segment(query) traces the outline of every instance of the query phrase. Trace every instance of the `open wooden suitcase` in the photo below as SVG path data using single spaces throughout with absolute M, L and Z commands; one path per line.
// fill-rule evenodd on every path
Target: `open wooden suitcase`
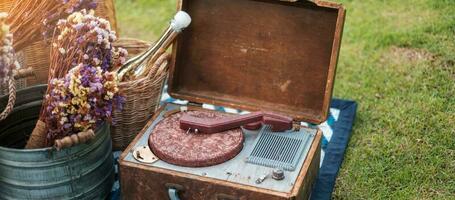
M 221 199 L 308 199 L 320 165 L 320 149 L 321 131 L 301 126 L 301 122 L 320 123 L 326 120 L 330 103 L 344 22 L 345 10 L 340 4 L 320 1 L 237 0 L 182 0 L 177 7 L 189 13 L 193 22 L 179 37 L 173 48 L 173 64 L 170 71 L 168 92 L 172 97 L 189 101 L 189 105 L 165 104 L 159 109 L 151 120 L 120 157 L 120 175 L 122 198 L 127 199 Z M 155 128 L 174 114 L 195 110 L 204 111 L 203 103 L 250 111 L 270 111 L 292 117 L 294 121 L 294 129 L 286 132 L 272 132 L 265 126 L 255 132 L 243 129 L 242 148 L 232 156 L 210 166 L 189 167 L 165 161 L 150 152 L 157 153 L 150 136 L 156 134 Z M 198 135 L 184 135 L 179 143 L 183 143 L 188 137 L 207 137 Z M 183 155 L 187 154 L 176 147 L 172 150 Z M 212 145 L 209 141 L 197 149 Z

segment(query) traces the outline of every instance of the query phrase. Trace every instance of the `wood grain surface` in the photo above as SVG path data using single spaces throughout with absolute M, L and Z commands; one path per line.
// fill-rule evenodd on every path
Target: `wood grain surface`
M 189 13 L 193 19 L 192 23 L 180 36 L 173 50 L 173 62 L 171 66 L 169 82 L 169 92 L 173 97 L 199 103 L 206 103 L 253 111 L 258 110 L 268 110 L 287 114 L 299 121 L 305 121 L 315 123 L 321 123 L 326 119 L 332 92 L 344 20 L 344 9 L 339 4 L 320 1 L 313 3 L 308 1 L 288 2 L 273 0 L 243 0 L 234 2 L 227 0 L 194 0 L 180 2 L 181 9 Z

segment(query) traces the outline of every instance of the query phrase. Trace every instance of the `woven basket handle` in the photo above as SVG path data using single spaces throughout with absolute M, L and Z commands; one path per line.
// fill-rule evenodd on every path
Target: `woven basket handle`
M 16 83 L 14 78 L 12 77 L 10 77 L 8 82 L 9 96 L 8 102 L 5 108 L 0 115 L 0 121 L 4 120 L 12 111 L 14 107 L 16 99 Z
M 23 69 L 15 70 L 13 72 L 13 76 L 9 78 L 8 85 L 9 97 L 7 105 L 4 110 L 0 113 L 0 121 L 1 121 L 7 118 L 8 116 L 12 111 L 14 107 L 16 99 L 16 79 L 19 79 L 28 77 L 34 75 L 32 67 L 27 69 Z
M 153 64 L 152 68 L 147 75 L 147 78 L 152 79 L 161 75 L 162 74 L 167 72 L 168 66 L 168 62 L 169 62 L 171 57 L 170 56 L 168 53 L 164 52 L 165 53 L 161 54 L 159 58 Z

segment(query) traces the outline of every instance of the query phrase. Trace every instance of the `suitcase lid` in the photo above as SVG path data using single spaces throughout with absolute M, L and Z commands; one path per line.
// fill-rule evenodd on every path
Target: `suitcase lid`
M 303 0 L 293 2 L 273 0 L 182 0 L 178 6 L 192 17 L 192 23 L 178 38 L 173 47 L 173 57 L 170 72 L 168 92 L 172 97 L 198 103 L 205 103 L 252 111 L 265 110 L 285 114 L 297 121 L 304 121 L 318 124 L 326 120 L 330 103 L 344 22 L 345 10 L 340 4 L 321 1 L 312 2 Z

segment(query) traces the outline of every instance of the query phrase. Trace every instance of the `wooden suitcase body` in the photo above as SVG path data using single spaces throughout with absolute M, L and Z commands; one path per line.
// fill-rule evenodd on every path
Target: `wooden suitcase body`
M 288 181 L 275 181 L 270 177 L 266 180 L 268 184 L 287 184 L 291 183 L 286 191 L 275 191 L 267 188 L 271 186 L 265 186 L 255 185 L 254 181 L 263 174 L 263 171 L 257 173 L 253 172 L 244 173 L 233 170 L 231 175 L 240 177 L 227 180 L 229 176 L 218 175 L 221 173 L 225 173 L 227 168 L 232 168 L 237 169 L 236 164 L 243 164 L 246 154 L 250 153 L 249 143 L 254 140 L 247 137 L 244 149 L 237 157 L 222 164 L 211 167 L 197 168 L 174 167 L 163 162 L 156 164 L 144 164 L 134 160 L 131 152 L 135 149 L 146 145 L 151 129 L 161 117 L 160 115 L 167 106 L 163 106 L 146 126 L 146 127 L 137 137 L 120 157 L 120 178 L 123 199 L 167 199 L 169 189 L 177 189 L 181 199 L 230 199 L 267 199 L 274 200 L 297 199 L 307 199 L 309 195 L 318 171 L 320 162 L 320 143 L 322 134 L 319 130 L 315 130 L 314 138 L 308 148 L 307 152 L 302 161 L 301 168 L 293 172 L 286 172 L 286 179 L 293 179 Z M 244 181 L 240 179 L 248 179 L 249 185 L 241 184 Z M 295 175 L 294 179 L 291 178 L 291 173 Z M 263 169 L 268 167 L 257 167 Z
M 326 120 L 331 98 L 344 21 L 345 11 L 341 5 L 322 1 L 313 2 L 302 0 L 293 2 L 274 0 L 182 0 L 178 7 L 191 15 L 193 19 L 192 23 L 179 37 L 173 47 L 173 60 L 170 72 L 168 92 L 172 97 L 187 100 L 192 103 L 200 104 L 204 103 L 251 111 L 264 110 L 280 113 L 293 117 L 296 123 L 305 122 L 320 123 Z M 162 107 L 120 157 L 120 175 L 122 195 L 123 199 L 168 199 L 169 188 L 177 189 L 182 199 L 308 199 L 319 168 L 320 160 L 320 147 L 321 131 L 315 131 L 314 139 L 297 172 L 296 178 L 287 191 L 279 191 L 262 187 L 214 178 L 206 174 L 197 174 L 201 169 L 192 168 L 176 170 L 173 166 L 158 164 L 141 164 L 131 159 L 132 150 L 144 143 L 154 124 L 159 120 L 161 111 L 167 110 L 166 105 Z

